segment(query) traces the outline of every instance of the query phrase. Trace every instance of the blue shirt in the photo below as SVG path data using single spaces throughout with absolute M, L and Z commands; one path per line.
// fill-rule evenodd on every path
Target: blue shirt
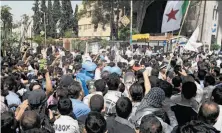
M 90 111 L 90 107 L 89 109 L 88 105 L 84 104 L 82 101 L 75 99 L 71 99 L 73 108 L 73 112 L 77 118 L 78 118 L 83 115 L 87 115 Z
M 6 97 L 6 98 L 8 105 L 17 104 L 15 105 L 20 105 L 21 104 L 21 100 L 20 100 L 18 95 L 15 93 L 11 91 L 9 91 L 9 93 Z M 13 108 L 12 108 L 13 110 L 15 109 Z

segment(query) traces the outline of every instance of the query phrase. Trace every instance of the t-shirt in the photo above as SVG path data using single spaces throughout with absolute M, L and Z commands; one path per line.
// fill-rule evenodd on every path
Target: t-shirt
M 101 79 L 101 71 L 98 67 L 95 71 L 95 75 L 94 79 L 97 80 Z
M 54 123 L 54 126 L 53 126 L 55 130 L 55 133 L 79 133 L 79 126 L 77 120 L 74 120 L 72 117 L 68 116 L 61 115 Z
M 85 104 L 81 101 L 76 99 L 71 99 L 73 108 L 73 112 L 77 118 L 81 116 L 81 115 L 85 115 L 89 113 L 90 112 L 90 108 Z
M 190 120 L 195 120 L 197 117 L 197 113 L 192 107 L 185 105 L 177 104 L 171 107 L 172 111 L 174 111 L 176 117 L 179 125 L 182 125 L 186 123 L 187 122 L 192 121 Z
M 15 93 L 11 91 L 9 91 L 9 93 L 6 97 L 6 98 L 8 105 L 14 105 L 12 104 L 19 105 L 21 104 L 21 101 L 18 95 Z M 13 110 L 15 109 L 13 108 L 12 108 Z

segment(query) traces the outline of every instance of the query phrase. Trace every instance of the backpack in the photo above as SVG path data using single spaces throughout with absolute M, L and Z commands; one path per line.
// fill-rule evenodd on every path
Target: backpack
M 51 121 L 50 120 L 47 114 L 49 113 L 46 112 L 47 110 L 46 106 L 47 107 L 46 103 L 41 105 L 40 104 L 39 108 L 35 110 L 39 115 L 40 117 L 40 121 L 41 119 L 40 124 L 42 129 L 45 130 L 45 133 L 55 133 L 55 131 L 53 127 L 53 122 Z

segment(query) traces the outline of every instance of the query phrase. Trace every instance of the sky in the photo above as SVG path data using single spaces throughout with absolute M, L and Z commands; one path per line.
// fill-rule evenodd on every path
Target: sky
M 7 5 L 12 8 L 11 12 L 13 15 L 13 22 L 17 22 L 21 20 L 21 16 L 24 14 L 26 14 L 30 16 L 33 15 L 33 11 L 32 9 L 34 2 L 35 1 L 13 1 L 9 0 L 11 1 L 0 1 L 1 6 L 6 5 Z M 75 6 L 76 4 L 80 4 L 81 2 L 80 0 L 78 1 L 71 1 L 73 9 L 73 11 L 75 10 Z

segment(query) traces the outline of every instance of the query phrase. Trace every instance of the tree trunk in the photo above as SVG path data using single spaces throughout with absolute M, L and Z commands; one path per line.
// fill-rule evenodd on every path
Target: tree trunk
M 110 40 L 113 40 L 113 14 L 114 16 L 113 9 L 113 2 L 111 2 L 111 13 L 110 20 L 111 18 L 110 23 L 110 29 L 111 31 L 110 36 Z
M 19 44 L 19 48 L 21 48 L 21 44 L 26 32 L 27 32 L 29 25 L 30 27 L 31 22 L 31 20 L 24 28 L 22 36 L 20 37 Z
M 137 2 L 139 2 L 138 5 L 136 13 L 137 11 L 137 25 L 136 23 L 137 27 L 137 29 L 140 33 L 143 24 L 143 20 L 145 16 L 147 7 L 153 2 L 155 1 L 153 0 L 142 0 Z
M 118 40 L 118 36 L 119 22 L 119 12 L 120 14 L 119 9 L 119 1 L 117 1 L 117 11 L 116 24 L 116 28 L 115 32 L 116 30 L 115 36 L 116 34 L 116 40 Z

